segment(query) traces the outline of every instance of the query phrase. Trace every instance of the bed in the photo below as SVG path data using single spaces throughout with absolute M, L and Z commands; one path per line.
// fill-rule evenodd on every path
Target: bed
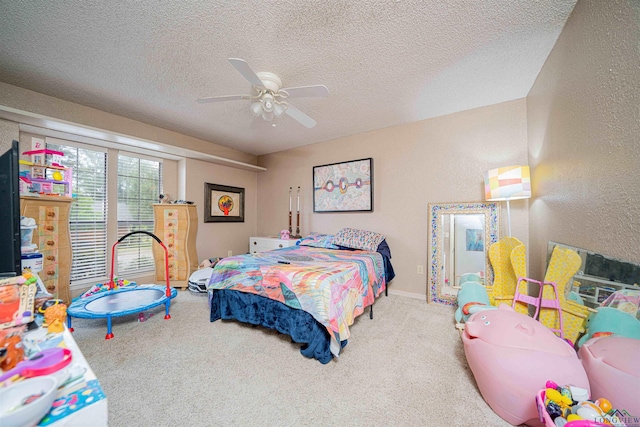
M 230 319 L 274 329 L 291 337 L 292 341 L 302 344 L 300 352 L 305 356 L 316 359 L 322 363 L 327 363 L 339 355 L 342 348 L 346 345 L 351 333 L 350 328 L 355 318 L 363 313 L 386 288 L 387 284 L 394 276 L 389 248 L 383 236 L 376 233 L 344 228 L 337 235 L 312 234 L 300 240 L 296 246 L 269 251 L 230 257 L 220 260 L 213 269 L 208 286 L 211 322 L 221 319 Z

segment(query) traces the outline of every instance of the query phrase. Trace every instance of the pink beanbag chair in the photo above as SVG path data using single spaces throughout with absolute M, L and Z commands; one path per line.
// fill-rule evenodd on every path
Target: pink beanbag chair
M 609 336 L 589 340 L 579 349 L 579 356 L 587 374 L 590 382 L 593 400 L 600 398 L 607 398 L 615 409 L 627 411 L 631 415 L 640 416 L 640 340 L 621 336 Z
M 466 357 L 484 400 L 503 419 L 513 425 L 527 424 L 533 426 L 541 425 L 535 399 L 539 390 L 544 387 L 547 380 L 551 380 L 562 386 L 569 384 L 589 390 L 589 381 L 585 371 L 573 348 L 566 342 L 558 337 L 546 327 L 528 316 L 516 312 L 509 306 L 501 304 L 498 310 L 482 311 L 472 315 L 467 321 L 462 337 Z

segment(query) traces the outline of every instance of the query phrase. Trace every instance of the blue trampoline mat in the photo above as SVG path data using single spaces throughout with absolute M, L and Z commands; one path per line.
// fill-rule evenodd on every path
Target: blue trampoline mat
M 166 303 L 170 299 L 177 297 L 177 290 L 171 287 L 171 296 L 167 299 L 166 292 L 166 287 L 157 285 L 151 286 L 139 286 L 128 288 L 122 288 L 99 293 L 86 298 L 80 298 L 75 301 L 68 307 L 67 314 L 72 317 L 83 318 L 103 318 L 114 317 L 137 313 Z

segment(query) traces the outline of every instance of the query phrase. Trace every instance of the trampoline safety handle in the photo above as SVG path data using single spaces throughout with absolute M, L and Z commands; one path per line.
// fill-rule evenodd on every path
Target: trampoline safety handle
M 121 242 L 130 236 L 136 234 L 145 234 L 151 237 L 157 241 L 158 243 L 162 243 L 160 239 L 157 236 L 150 232 L 140 230 L 136 231 L 133 231 L 121 237 L 118 241 L 119 244 Z
M 166 292 L 166 296 L 169 298 L 171 294 L 169 273 L 168 258 L 168 250 L 162 242 L 157 236 L 150 232 L 139 230 L 128 233 L 121 237 L 112 247 L 112 258 L 109 289 L 113 289 L 114 285 L 114 265 L 116 256 L 115 255 L 115 250 L 117 245 L 130 236 L 136 234 L 144 234 L 149 236 L 156 240 L 157 243 L 163 248 L 165 255 L 165 270 Z

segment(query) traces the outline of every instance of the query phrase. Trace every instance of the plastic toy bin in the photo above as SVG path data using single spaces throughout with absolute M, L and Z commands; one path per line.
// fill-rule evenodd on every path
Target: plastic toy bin
M 542 421 L 546 427 L 556 427 L 556 425 L 547 412 L 545 405 L 545 399 L 546 393 L 545 389 L 541 389 L 536 396 L 536 402 L 539 415 L 541 423 Z
M 544 423 L 545 427 L 558 427 L 551 418 L 548 413 L 545 407 L 545 402 L 546 392 L 544 388 L 537 393 L 536 398 L 536 402 L 539 415 L 540 421 Z M 594 421 L 582 420 L 577 420 L 575 421 L 570 421 L 563 425 L 566 427 L 578 426 L 581 427 L 609 427 L 610 425 L 599 422 Z M 625 426 L 622 423 L 618 425 Z
M 43 253 L 31 253 L 29 254 L 22 254 L 21 259 L 21 265 L 23 269 L 28 269 L 32 272 L 35 273 L 39 272 L 43 270 Z
M 32 244 L 33 231 L 37 228 L 37 224 L 32 226 L 21 226 L 21 245 L 22 247 L 26 247 Z

